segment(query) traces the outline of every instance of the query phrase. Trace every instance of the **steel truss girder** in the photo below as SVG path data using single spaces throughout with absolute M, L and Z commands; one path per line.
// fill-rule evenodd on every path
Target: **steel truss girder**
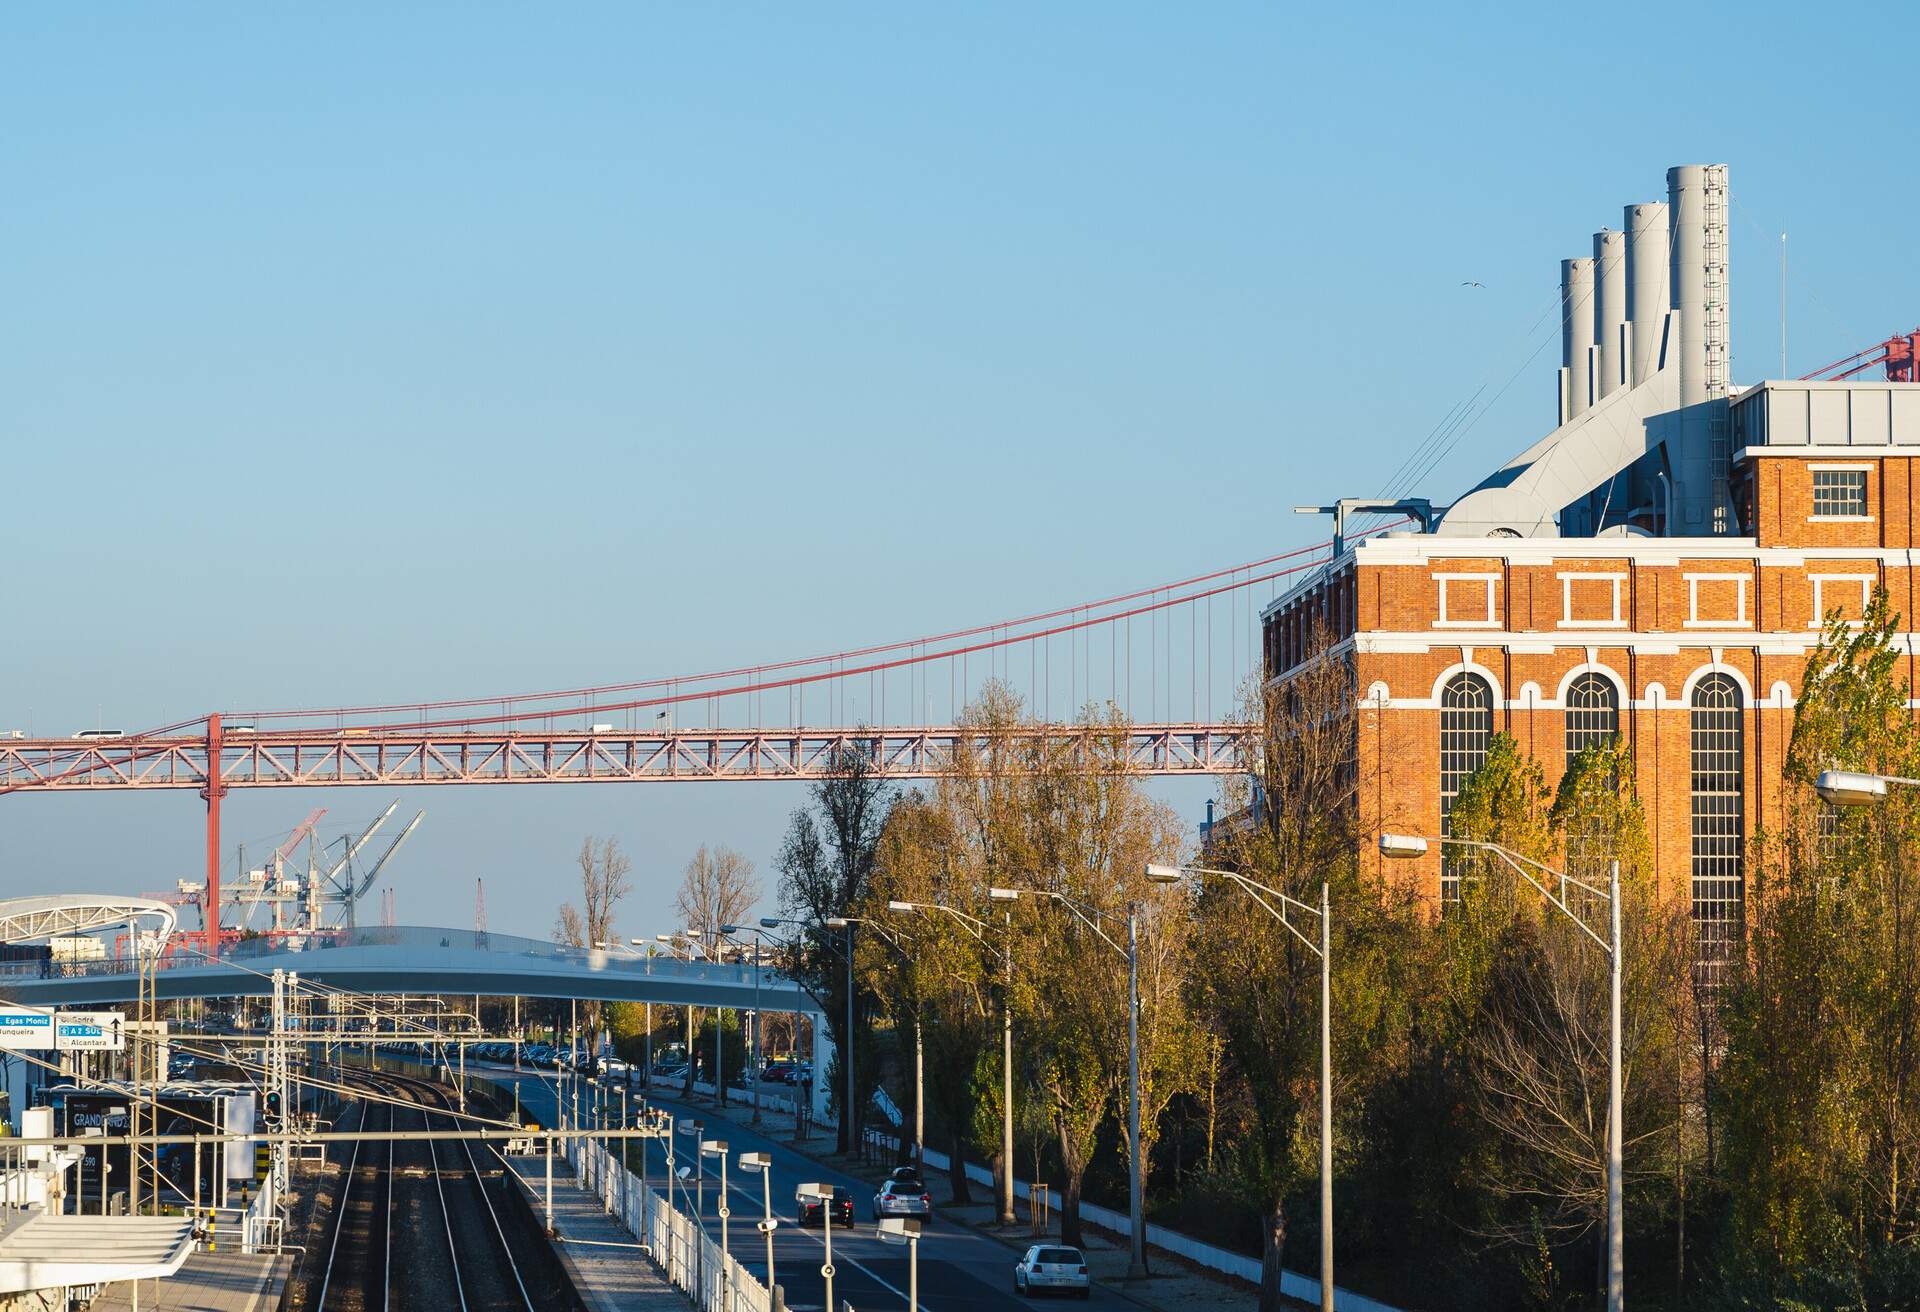
M 532 783 L 814 780 L 829 777 L 845 751 L 869 753 L 881 777 L 905 781 L 950 773 L 962 743 L 987 741 L 965 729 L 945 728 L 712 731 L 479 733 L 382 730 L 301 731 L 227 736 L 220 744 L 218 770 L 221 786 L 250 788 Z M 75 742 L 69 739 L 0 741 L 0 792 L 204 788 L 208 782 L 208 744 L 204 738 L 172 736 Z M 1138 724 L 1127 731 L 1124 758 L 1129 773 L 1156 776 L 1231 774 L 1245 770 L 1250 730 L 1240 724 Z M 1109 730 L 1056 724 L 1018 731 L 1014 745 L 1084 753 Z

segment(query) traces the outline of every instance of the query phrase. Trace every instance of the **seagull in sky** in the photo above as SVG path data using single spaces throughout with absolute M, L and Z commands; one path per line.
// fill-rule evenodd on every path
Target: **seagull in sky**
M 1484 289 L 1484 283 L 1474 280 L 1465 280 L 1459 285 L 1469 287 L 1480 288 Z

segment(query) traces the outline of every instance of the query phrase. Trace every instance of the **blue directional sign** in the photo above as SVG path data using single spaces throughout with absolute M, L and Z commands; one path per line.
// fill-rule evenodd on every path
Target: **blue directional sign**
M 0 1049 L 52 1049 L 55 1045 L 53 1015 L 50 1011 L 16 1007 L 0 1007 Z

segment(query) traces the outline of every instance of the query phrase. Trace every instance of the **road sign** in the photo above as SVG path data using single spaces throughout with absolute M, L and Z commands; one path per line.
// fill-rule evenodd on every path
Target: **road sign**
M 124 1042 L 122 1014 L 118 1012 L 60 1012 L 55 1017 L 55 1047 L 62 1051 L 123 1050 Z
M 15 1007 L 0 1008 L 0 1049 L 50 1049 L 54 1047 L 53 1014 L 49 1011 Z

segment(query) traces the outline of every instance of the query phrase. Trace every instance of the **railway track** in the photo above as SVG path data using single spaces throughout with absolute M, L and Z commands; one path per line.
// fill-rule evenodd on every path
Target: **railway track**
M 388 1290 L 392 1240 L 392 1199 L 394 1142 L 355 1141 L 350 1145 L 336 1145 L 347 1154 L 325 1260 L 311 1306 L 325 1312 L 384 1312 L 389 1306 Z M 393 1108 L 368 1100 L 360 1104 L 360 1127 L 371 1132 L 392 1128 Z
M 578 1299 L 545 1242 L 532 1232 L 516 1196 L 505 1191 L 505 1163 L 491 1144 L 456 1141 L 355 1142 L 350 1146 L 321 1271 L 307 1283 L 313 1295 L 304 1305 L 320 1312 L 390 1312 L 458 1308 L 462 1312 L 536 1312 L 578 1306 Z M 463 1122 L 453 1111 L 449 1092 L 429 1081 L 383 1072 L 356 1072 L 351 1081 L 373 1096 L 359 1104 L 361 1123 L 370 1131 L 458 1128 Z

